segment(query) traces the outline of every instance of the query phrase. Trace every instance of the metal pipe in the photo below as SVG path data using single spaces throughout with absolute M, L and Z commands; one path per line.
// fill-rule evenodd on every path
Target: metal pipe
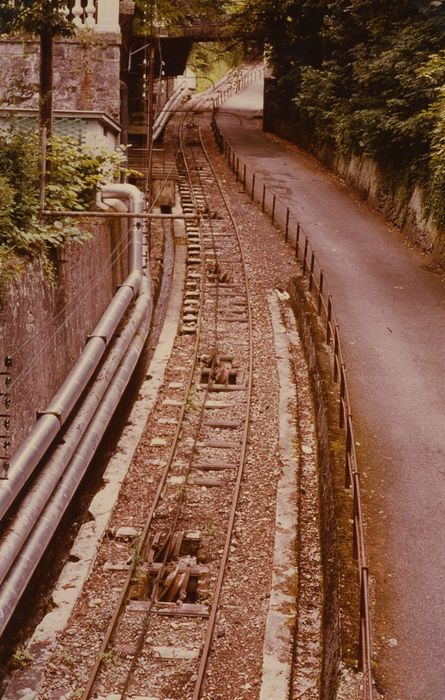
M 66 420 L 70 412 L 81 395 L 105 351 L 111 330 L 116 328 L 133 297 L 137 281 L 142 279 L 142 223 L 136 216 L 144 210 L 144 196 L 134 185 L 124 184 L 109 184 L 102 189 L 102 197 L 124 200 L 135 215 L 133 222 L 130 227 L 129 266 L 129 284 L 121 287 L 100 320 L 79 359 L 46 410 L 42 412 L 36 424 L 11 459 L 8 474 L 8 479 L 3 481 L 0 491 L 0 519 L 4 516 L 19 492 L 35 469 Z
M 67 430 L 63 435 L 63 442 L 58 445 L 45 467 L 44 471 L 38 476 L 32 488 L 21 503 L 19 509 L 0 544 L 0 584 L 4 579 L 46 504 L 57 485 L 95 413 L 123 357 L 148 311 L 151 316 L 151 299 L 146 292 L 139 296 L 131 315 L 122 332 L 116 340 L 85 400 Z M 144 280 L 143 284 L 148 287 Z
M 144 209 L 144 198 L 143 194 L 136 186 L 129 184 L 112 183 L 105 185 L 102 189 L 102 195 L 104 199 L 109 198 L 114 198 L 123 200 L 127 203 L 129 211 L 133 212 L 136 216 L 130 230 L 129 265 L 129 273 L 136 271 L 142 272 L 142 222 L 137 217 L 138 214 L 142 214 Z
M 0 635 L 2 634 L 12 615 L 20 598 L 49 543 L 75 491 L 78 487 L 104 433 L 137 363 L 147 336 L 150 318 L 149 304 L 140 326 L 98 409 L 61 480 L 59 488 L 54 492 L 37 524 L 33 529 L 16 562 L 16 566 L 10 571 L 0 590 Z M 148 284 L 145 293 L 149 296 Z
M 46 217 L 57 218 L 65 217 L 74 218 L 93 218 L 126 219 L 134 219 L 134 214 L 126 212 L 97 211 L 45 210 L 42 215 Z M 176 220 L 195 221 L 201 218 L 199 214 L 194 215 L 194 214 L 189 215 L 146 213 L 142 213 L 138 215 L 138 219 L 144 220 L 148 219 L 165 220 Z

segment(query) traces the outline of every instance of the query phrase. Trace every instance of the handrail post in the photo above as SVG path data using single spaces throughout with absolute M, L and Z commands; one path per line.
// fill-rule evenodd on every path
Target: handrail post
M 317 315 L 320 316 L 321 312 L 322 303 L 323 295 L 322 297 L 323 292 L 324 278 L 324 273 L 323 269 L 320 270 L 319 285 L 318 302 L 317 311 Z
M 329 346 L 331 342 L 331 331 L 332 309 L 332 295 L 329 295 L 328 298 L 327 320 L 326 333 L 326 342 Z
M 300 229 L 300 223 L 297 223 L 296 239 L 295 248 L 295 259 L 298 259 L 299 257 L 299 249 Z
M 291 209 L 287 208 L 286 216 L 285 233 L 285 239 L 286 243 L 288 241 L 289 231 L 289 226 L 290 210 Z
M 277 195 L 273 195 L 272 210 L 272 225 L 274 224 L 275 218 L 276 197 L 276 196 Z
M 358 537 L 357 526 L 359 523 L 359 519 L 358 498 L 359 488 L 360 476 L 357 472 L 353 474 L 353 553 L 354 559 L 358 559 L 359 550 L 358 549 Z
M 312 291 L 313 282 L 314 274 L 313 276 L 315 264 L 315 255 L 314 251 L 312 251 L 311 258 L 310 266 L 309 279 L 309 291 Z
M 344 411 L 345 385 L 345 367 L 343 363 L 340 368 L 340 405 L 339 420 L 339 424 L 340 428 L 344 428 L 345 424 L 344 415 Z
M 333 377 L 335 382 L 338 383 L 338 373 L 339 341 L 339 327 L 336 323 L 334 330 L 334 359 L 335 357 L 334 366 L 334 372 Z
M 352 423 L 352 417 L 349 413 L 347 417 L 346 429 L 345 452 L 345 462 L 346 466 L 345 473 L 345 488 L 350 488 L 351 484 L 351 462 L 352 440 L 353 436 Z
M 262 202 L 262 211 L 264 214 L 265 208 L 266 190 L 266 186 L 264 183 L 263 187 Z
M 304 252 L 303 259 L 303 275 L 304 277 L 306 273 L 307 263 L 307 255 L 309 242 L 308 237 L 307 235 L 305 238 Z
M 256 178 L 256 174 L 254 173 L 253 172 L 252 181 L 251 199 L 253 201 L 254 201 L 255 185 Z

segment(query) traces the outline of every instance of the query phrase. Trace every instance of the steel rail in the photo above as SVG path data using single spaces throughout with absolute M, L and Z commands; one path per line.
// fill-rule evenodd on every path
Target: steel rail
M 202 331 L 202 307 L 204 299 L 204 292 L 205 260 L 201 253 L 201 268 L 203 272 L 200 284 L 200 297 L 201 301 L 198 327 L 188 385 L 180 415 L 173 445 L 168 460 L 168 473 L 175 457 L 184 425 L 187 407 L 187 398 L 193 384 L 196 371 L 198 367 L 198 361 Z M 121 700 L 126 700 L 131 679 L 138 662 L 137 654 L 141 652 L 161 581 L 166 569 L 168 557 L 168 548 L 166 548 L 159 570 L 155 579 L 145 615 L 136 643 L 137 652 L 132 657 L 123 688 L 121 690 Z M 204 416 L 204 408 L 209 389 L 207 385 L 201 404 L 200 414 L 196 425 L 193 446 L 190 450 L 185 475 L 185 484 L 187 482 L 192 470 L 192 464 Z M 197 201 L 192 181 L 191 172 L 186 160 L 182 134 L 182 130 L 188 114 L 183 117 L 179 130 L 180 150 L 182 159 L 186 170 L 190 194 L 196 210 L 198 210 Z M 186 498 L 186 492 L 181 490 L 176 503 L 176 509 L 169 527 L 168 540 L 170 543 L 176 531 Z M 147 545 L 150 528 L 148 528 L 143 541 L 143 546 Z M 204 220 L 200 219 L 200 238 L 202 243 L 203 238 L 202 231 Z
M 245 257 L 238 229 L 235 220 L 221 184 L 202 140 L 202 136 L 200 131 L 201 146 L 222 198 L 224 202 L 238 242 L 243 270 L 246 295 L 249 343 L 248 348 L 249 359 L 248 366 L 248 380 L 246 392 L 246 401 L 245 416 L 241 444 L 241 451 L 238 464 L 237 476 L 233 492 L 229 519 L 226 530 L 226 537 L 209 617 L 206 636 L 201 653 L 193 695 L 193 700 L 199 700 L 206 671 L 214 635 L 220 597 L 224 581 L 233 533 L 233 529 L 236 515 L 244 470 L 250 423 L 250 414 L 253 383 L 253 348 L 252 315 L 249 299 L 249 287 Z
M 286 242 L 294 244 L 295 258 L 301 262 L 303 276 L 308 276 L 309 282 L 308 286 L 316 307 L 317 314 L 320 318 L 325 317 L 326 343 L 333 349 L 333 379 L 339 386 L 339 425 L 345 434 L 345 486 L 352 489 L 353 523 L 352 532 L 353 554 L 357 561 L 360 591 L 358 657 L 359 667 L 363 674 L 363 700 L 374 700 L 372 668 L 372 635 L 369 596 L 369 572 L 367 562 L 360 491 L 360 477 L 353 430 L 351 405 L 339 329 L 332 301 L 332 296 L 326 290 L 324 270 L 318 262 L 317 257 L 297 218 L 296 217 L 293 240 L 291 234 L 292 211 L 276 194 L 272 194 L 265 183 L 236 155 L 235 151 L 218 126 L 215 116 L 217 112 L 215 108 L 212 118 L 212 128 L 218 148 L 223 153 L 232 172 L 239 178 L 239 165 L 243 165 L 244 188 L 247 188 L 247 175 L 250 170 L 252 187 L 249 193 L 251 200 L 259 203 L 263 212 L 269 213 L 275 224 L 281 226 Z M 285 215 L 280 222 L 277 212 L 277 203 L 282 205 Z M 261 193 L 257 201 L 255 195 L 255 187 L 259 184 Z M 267 207 L 267 194 L 272 203 Z M 301 240 L 304 234 L 304 245 Z M 318 280 L 316 274 L 318 268 Z
M 87 700 L 91 697 L 95 682 L 102 664 L 103 656 L 114 634 L 127 599 L 129 587 L 135 571 L 140 554 L 147 543 L 155 514 L 164 491 L 179 442 L 187 409 L 186 400 L 194 381 L 195 374 L 198 364 L 201 337 L 202 305 L 204 290 L 204 275 L 201 276 L 200 295 L 201 300 L 196 337 L 193 353 L 192 363 L 185 392 L 185 398 L 181 407 L 178 421 L 165 465 L 142 532 L 135 548 L 135 553 L 106 632 L 97 655 L 96 660 L 83 693 L 82 700 Z M 147 622 L 152 612 L 155 590 L 146 612 L 141 632 L 138 637 L 138 642 L 136 646 L 141 647 L 144 639 Z M 124 688 L 120 692 L 121 700 L 125 700 L 130 680 L 130 675 L 137 663 L 137 656 L 133 655 L 130 669 L 126 676 Z M 252 335 L 250 330 L 249 375 L 249 408 L 252 382 Z M 197 204 L 190 172 L 187 165 L 187 160 L 184 155 L 184 163 L 190 184 L 189 189 L 196 210 Z M 244 458 L 247 447 L 248 421 L 246 419 L 243 436 L 242 464 L 244 464 Z M 176 522 L 186 495 L 182 494 L 179 500 L 179 507 L 174 517 Z M 202 421 L 205 399 L 202 403 L 202 410 L 195 438 L 195 443 L 198 438 L 200 425 Z M 217 608 L 214 608 L 209 619 L 212 626 L 212 637 Z M 227 560 L 231 538 L 227 538 L 225 546 L 225 564 Z M 237 477 L 237 500 L 241 483 L 242 473 Z M 160 580 L 164 563 L 163 561 L 156 581 Z M 233 528 L 234 513 L 230 518 L 230 532 Z M 193 452 L 192 448 L 187 473 L 190 471 Z M 251 328 L 251 312 L 248 304 L 249 327 Z M 179 132 L 181 137 L 181 128 L 185 121 L 186 115 L 182 120 Z M 245 281 L 247 286 L 247 276 L 244 272 Z M 204 261 L 202 257 L 202 267 L 204 271 Z M 199 222 L 202 231 L 202 218 Z M 209 218 L 210 226 L 213 224 Z
M 178 419 L 169 453 L 147 516 L 143 530 L 137 542 L 134 555 L 111 617 L 102 641 L 83 693 L 81 700 L 87 700 L 91 698 L 95 682 L 102 665 L 105 653 L 115 631 L 128 596 L 130 585 L 136 569 L 138 560 L 143 549 L 146 545 L 155 514 L 162 497 L 176 452 L 183 425 L 185 415 L 187 408 L 185 399 L 179 413 Z M 201 305 L 200 306 L 196 337 L 192 358 L 192 365 L 190 370 L 185 393 L 186 398 L 192 387 L 198 358 L 200 337 Z M 190 216 L 191 220 L 197 220 L 200 226 L 200 217 Z M 203 285 L 201 281 L 201 297 L 203 293 Z M 121 693 L 121 700 L 125 699 Z M 191 196 L 194 197 L 191 187 Z M 183 120 L 187 119 L 185 114 Z M 146 612 L 150 613 L 150 609 Z

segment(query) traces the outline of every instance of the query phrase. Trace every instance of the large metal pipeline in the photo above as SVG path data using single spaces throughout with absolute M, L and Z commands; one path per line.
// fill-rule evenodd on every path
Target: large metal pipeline
M 186 81 L 185 81 L 179 85 L 161 109 L 156 118 L 153 131 L 153 140 L 155 141 L 160 135 L 176 106 L 183 98 L 188 91 Z
M 37 476 L 30 490 L 22 500 L 13 520 L 8 526 L 8 530 L 0 544 L 0 585 L 4 579 L 46 504 L 57 485 L 95 413 L 124 355 L 137 332 L 144 317 L 151 308 L 145 292 L 140 295 L 130 316 L 126 319 L 125 326 L 110 350 L 91 386 L 85 399 L 68 427 L 63 433 L 63 441 L 58 445 L 45 465 L 45 469 Z
M 129 266 L 129 274 L 104 313 L 87 341 L 86 345 L 75 365 L 45 411 L 41 412 L 37 423 L 12 457 L 7 479 L 2 481 L 0 492 L 0 519 L 4 516 L 18 494 L 60 431 L 91 378 L 105 352 L 111 338 L 128 307 L 140 287 L 142 276 L 142 221 L 137 219 L 137 214 L 142 213 L 144 205 L 143 195 L 135 186 L 127 184 L 112 184 L 104 187 L 102 193 L 103 198 L 114 198 L 127 201 L 129 210 L 136 215 L 130 230 L 130 240 L 128 260 Z
M 34 525 L 29 536 L 21 549 L 0 588 L 0 635 L 2 634 L 12 615 L 19 600 L 53 536 L 80 483 L 113 415 L 138 361 L 147 336 L 150 320 L 149 288 L 147 279 L 143 283 L 145 289 L 143 293 L 145 309 L 141 323 L 110 384 L 107 389 L 98 409 L 77 446 L 76 451 L 65 470 L 59 484 L 49 499 L 40 516 Z
M 130 234 L 129 259 L 129 276 L 120 288 L 96 327 L 87 344 L 94 349 L 81 357 L 44 412 L 25 442 L 17 452 L 12 481 L 5 482 L 8 488 L 0 492 L 0 504 L 4 513 L 15 498 L 62 427 L 87 385 L 114 333 L 135 294 L 139 297 L 122 331 L 104 361 L 97 377 L 63 437 L 63 443 L 57 446 L 52 456 L 18 510 L 11 528 L 5 536 L 0 548 L 0 635 L 8 622 L 21 595 L 54 533 L 88 466 L 134 370 L 147 336 L 152 310 L 152 302 L 149 280 L 142 274 L 142 222 L 136 215 L 143 212 L 143 196 L 133 185 L 110 185 L 103 189 L 103 198 L 124 199 L 135 216 Z

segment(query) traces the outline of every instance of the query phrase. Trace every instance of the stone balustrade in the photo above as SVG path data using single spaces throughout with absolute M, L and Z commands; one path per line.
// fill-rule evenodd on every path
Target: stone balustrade
M 103 32 L 120 33 L 119 20 L 119 0 L 71 0 L 68 4 L 67 15 L 78 28 L 86 27 L 98 32 Z
M 115 33 L 120 33 L 119 18 L 119 12 L 120 0 L 67 0 L 66 16 L 79 28 L 86 27 L 98 32 Z M 9 0 L 9 5 L 14 5 L 16 0 Z

